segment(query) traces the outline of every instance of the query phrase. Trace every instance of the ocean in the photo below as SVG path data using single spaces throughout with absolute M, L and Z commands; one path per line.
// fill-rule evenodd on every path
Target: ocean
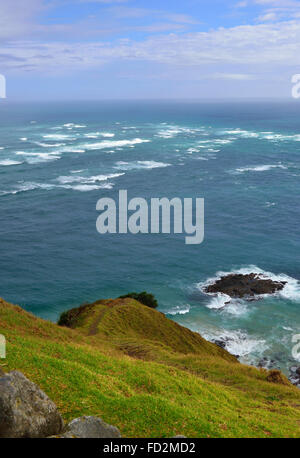
M 149 291 L 157 297 L 160 310 L 170 318 L 212 340 L 224 339 L 228 350 L 248 364 L 257 364 L 264 357 L 287 373 L 290 366 L 297 363 L 292 356 L 292 337 L 300 332 L 300 239 L 299 235 L 300 211 L 299 189 L 300 169 L 300 102 L 190 102 L 134 101 L 19 103 L 0 100 L 0 296 L 43 318 L 55 321 L 62 311 L 99 298 L 117 297 L 130 291 Z M 118 234 L 100 235 L 96 230 L 96 201 L 103 196 L 118 200 L 119 189 L 127 190 L 129 198 L 142 197 L 148 200 L 154 197 L 203 197 L 205 201 L 205 239 L 201 245 L 186 245 L 182 234 Z M 225 305 L 222 296 L 209 296 L 202 291 L 204 285 L 219 277 L 222 272 L 262 272 L 274 279 L 284 279 L 288 283 L 280 293 L 252 302 L 237 300 Z

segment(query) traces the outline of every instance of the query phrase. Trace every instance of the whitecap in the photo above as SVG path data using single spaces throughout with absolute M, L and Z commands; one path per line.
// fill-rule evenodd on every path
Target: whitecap
M 119 161 L 114 168 L 123 170 L 142 169 L 165 168 L 163 167 L 167 167 L 172 165 L 170 164 L 161 162 L 151 161 L 145 161 L 127 162 Z
M 67 123 L 63 125 L 63 127 L 72 128 L 85 128 L 88 126 L 84 125 L 77 124 L 71 123 Z
M 46 134 L 48 135 L 43 135 L 43 138 L 47 139 L 58 140 L 72 140 L 76 137 L 69 136 L 71 135 L 61 134 Z
M 18 185 L 17 189 L 5 191 L 0 191 L 0 195 L 15 195 L 17 194 L 35 190 L 37 189 L 48 190 L 49 190 L 56 186 L 49 184 L 44 183 L 26 182 L 22 182 L 24 183 Z
M 102 133 L 100 133 L 100 135 L 107 138 L 111 138 L 115 136 L 115 135 L 114 133 L 104 132 Z
M 97 190 L 102 189 L 112 189 L 113 185 L 112 183 L 104 183 L 106 184 L 99 185 L 83 184 L 75 185 L 71 185 L 59 186 L 66 189 L 71 189 L 76 191 L 85 192 Z
M 23 163 L 23 162 L 13 160 L 9 159 L 4 159 L 6 160 L 0 161 L 0 166 L 8 166 L 19 165 Z
M 237 168 L 235 171 L 239 173 L 250 172 L 261 172 L 268 171 L 275 168 L 286 169 L 287 169 L 287 167 L 282 165 L 283 164 L 275 164 L 271 165 L 262 165 L 247 167 L 241 168 Z
M 122 176 L 125 173 L 113 173 L 115 174 L 102 175 L 98 175 L 87 177 L 79 176 L 75 175 L 71 176 L 61 176 L 57 178 L 57 182 L 58 181 L 63 184 L 72 183 L 76 183 L 76 182 L 84 184 L 89 184 L 104 181 Z
M 61 158 L 57 153 L 42 153 L 26 152 L 20 151 L 15 153 L 18 155 L 22 155 L 27 157 L 26 158 L 27 162 L 31 163 L 35 163 L 49 161 L 57 160 Z
M 52 143 L 52 144 L 40 142 L 33 142 L 37 145 L 45 148 L 58 147 L 63 146 L 66 144 L 64 143 Z
M 259 137 L 259 133 L 245 130 L 242 130 L 238 128 L 236 129 L 234 129 L 230 130 L 230 129 L 222 131 L 221 133 L 227 135 L 234 135 L 238 136 L 238 135 L 244 138 L 257 138 Z
M 100 142 L 94 143 L 89 143 L 82 145 L 84 149 L 93 150 L 112 148 L 117 147 L 115 148 L 121 147 L 139 144 L 151 142 L 149 141 L 151 140 L 136 138 L 135 139 L 129 140 L 120 140 L 116 141 L 112 140 L 112 141 L 108 140 Z
M 261 133 L 263 134 L 262 137 L 263 139 L 268 140 L 275 142 L 284 141 L 300 141 L 300 136 L 299 134 L 291 135 L 286 135 L 275 133 L 269 133 L 265 134 Z
M 167 125 L 163 123 L 161 125 L 165 128 L 160 130 L 159 130 L 156 136 L 167 139 L 172 138 L 178 135 L 179 134 L 194 134 L 200 131 L 202 131 L 202 129 L 196 128 L 190 128 L 172 125 Z
M 114 133 L 104 132 L 90 132 L 92 133 L 88 133 L 84 134 L 85 137 L 90 138 L 97 138 L 101 136 L 101 137 L 110 138 L 114 137 L 115 135 Z

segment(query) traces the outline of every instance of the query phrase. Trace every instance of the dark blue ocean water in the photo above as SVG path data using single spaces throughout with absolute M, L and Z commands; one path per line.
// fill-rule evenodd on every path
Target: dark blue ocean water
M 115 297 L 130 291 L 148 290 L 157 296 L 161 310 L 180 323 L 202 333 L 207 338 L 227 337 L 227 348 L 247 362 L 255 362 L 262 357 L 274 358 L 283 369 L 293 363 L 291 337 L 300 332 L 300 240 L 299 236 L 300 122 L 300 103 L 254 103 L 110 102 L 17 104 L 0 101 L 0 296 L 44 318 L 55 320 L 63 310 L 100 298 Z M 205 239 L 202 245 L 185 245 L 183 235 L 99 235 L 96 230 L 96 202 L 101 197 L 117 198 L 119 189 L 128 189 L 128 197 L 205 197 Z M 203 295 L 200 285 L 217 276 L 221 272 L 250 271 L 269 272 L 269 276 L 288 279 L 287 286 L 280 295 L 253 302 L 234 302 L 224 307 L 224 298 Z

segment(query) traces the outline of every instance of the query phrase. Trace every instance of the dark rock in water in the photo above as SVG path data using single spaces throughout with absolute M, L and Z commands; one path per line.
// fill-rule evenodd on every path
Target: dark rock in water
M 222 277 L 213 284 L 205 287 L 204 291 L 208 293 L 223 293 L 233 298 L 252 298 L 257 295 L 269 294 L 273 294 L 278 291 L 282 290 L 287 282 L 282 282 L 274 281 L 270 279 L 264 278 L 259 274 L 255 273 L 248 274 L 230 274 Z
M 213 343 L 220 347 L 224 349 L 226 348 L 226 342 L 223 340 L 212 340 L 212 344 Z
M 300 367 L 295 366 L 291 366 L 293 367 L 290 367 L 290 372 L 289 381 L 294 385 L 300 388 Z
M 52 438 L 116 438 L 121 438 L 120 431 L 114 426 L 108 424 L 104 422 L 101 418 L 90 416 L 84 416 L 75 419 L 70 422 L 67 426 L 65 431 L 61 435 L 52 436 Z
M 0 377 L 0 437 L 5 438 L 41 438 L 60 433 L 63 428 L 63 421 L 55 405 L 41 389 L 30 381 L 21 373 L 14 371 Z
M 269 358 L 265 357 L 258 362 L 257 367 L 258 367 L 270 370 L 271 369 L 280 369 L 280 366 L 276 361 L 272 359 L 267 359 Z
M 212 339 L 211 342 L 224 349 L 226 349 L 227 343 L 234 340 L 226 337 L 221 337 L 218 339 Z M 230 353 L 238 359 L 241 356 L 239 355 L 234 354 Z

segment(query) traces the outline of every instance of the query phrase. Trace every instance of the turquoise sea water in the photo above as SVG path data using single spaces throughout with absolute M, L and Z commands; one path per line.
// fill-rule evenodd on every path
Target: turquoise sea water
M 23 307 L 44 318 L 55 320 L 62 311 L 87 301 L 118 296 L 132 290 L 153 292 L 158 298 L 161 312 L 210 339 L 227 338 L 227 349 L 233 353 L 241 355 L 243 361 L 255 363 L 263 357 L 274 360 L 284 370 L 293 364 L 291 337 L 300 332 L 300 240 L 299 236 L 300 122 L 300 105 L 296 103 L 265 103 L 104 102 L 17 104 L 0 101 L 0 296 Z M 205 197 L 205 239 L 202 245 L 185 245 L 183 235 L 99 235 L 96 230 L 96 202 L 101 197 L 117 198 L 119 189 L 127 189 L 129 197 Z M 217 276 L 222 272 L 269 272 L 269 276 L 285 279 L 289 282 L 281 294 L 254 302 L 236 301 L 225 307 L 222 297 L 207 296 L 200 291 L 202 284 Z

